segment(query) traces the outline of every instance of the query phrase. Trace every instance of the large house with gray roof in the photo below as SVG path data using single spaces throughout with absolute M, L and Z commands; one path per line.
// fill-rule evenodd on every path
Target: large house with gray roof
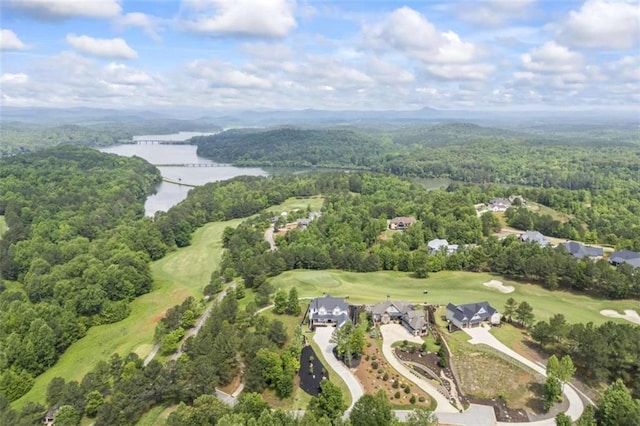
M 446 319 L 455 326 L 460 329 L 467 328 L 478 327 L 483 323 L 487 322 L 493 325 L 500 325 L 501 315 L 497 310 L 490 306 L 488 302 L 477 302 L 479 303 L 474 303 L 459 305 L 448 304 L 446 308 Z
M 538 244 L 544 247 L 550 245 L 551 241 L 547 239 L 544 235 L 537 231 L 526 231 L 520 235 L 519 239 L 524 242 L 533 242 Z
M 445 239 L 432 239 L 427 244 L 430 254 L 434 254 L 442 250 L 448 254 L 456 253 L 459 247 L 457 244 L 451 244 Z
M 326 295 L 325 296 L 313 299 L 310 303 L 308 314 L 309 328 L 312 330 L 319 326 L 342 326 L 345 322 L 350 320 L 350 306 L 341 298 L 336 298 Z
M 629 250 L 620 250 L 613 253 L 609 256 L 609 261 L 612 265 L 617 266 L 624 263 L 631 265 L 634 268 L 640 268 L 640 253 Z
M 559 244 L 564 247 L 569 254 L 578 259 L 581 259 L 586 257 L 593 258 L 601 258 L 603 255 L 603 247 L 597 247 L 585 245 L 578 242 L 571 241 Z
M 422 309 L 415 309 L 414 305 L 407 302 L 399 301 L 388 301 L 377 303 L 370 309 L 372 319 L 375 324 L 386 324 L 392 322 L 398 322 L 404 326 L 410 333 L 416 336 L 421 336 L 427 333 L 427 323 Z

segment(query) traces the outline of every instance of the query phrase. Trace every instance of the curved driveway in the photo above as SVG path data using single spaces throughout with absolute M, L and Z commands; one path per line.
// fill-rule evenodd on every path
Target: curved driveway
M 515 352 L 502 343 L 490 333 L 488 328 L 482 327 L 463 330 L 473 338 L 468 343 L 475 344 L 486 344 L 503 353 L 515 359 L 546 377 L 546 369 Z M 564 394 L 569 403 L 569 407 L 565 414 L 569 416 L 575 421 L 581 416 L 584 409 L 584 405 L 581 399 L 571 385 L 568 384 L 564 386 Z M 554 418 L 534 422 L 518 423 L 497 423 L 501 426 L 556 426 Z
M 390 365 L 400 374 L 415 384 L 430 395 L 437 403 L 437 407 L 435 411 L 439 418 L 441 413 L 457 413 L 459 416 L 459 410 L 453 406 L 445 396 L 440 393 L 437 389 L 430 381 L 417 376 L 414 374 L 395 357 L 391 346 L 394 342 L 406 340 L 421 344 L 423 341 L 421 338 L 414 336 L 407 332 L 405 328 L 397 324 L 388 324 L 380 326 L 380 330 L 383 338 L 382 351 L 385 358 Z
M 346 409 L 344 416 L 347 417 L 351 411 L 354 405 L 364 393 L 362 386 L 357 379 L 345 365 L 334 356 L 333 349 L 336 345 L 334 343 L 330 343 L 331 336 L 335 328 L 333 327 L 317 327 L 314 334 L 313 339 L 320 348 L 324 359 L 339 376 L 343 379 L 350 391 L 352 399 L 351 405 Z

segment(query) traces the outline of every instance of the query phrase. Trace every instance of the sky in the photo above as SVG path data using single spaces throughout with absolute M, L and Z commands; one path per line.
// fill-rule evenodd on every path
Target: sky
M 139 108 L 186 108 L 220 110 L 243 110 L 250 109 L 409 110 L 422 108 L 495 110 L 564 109 L 640 109 L 640 0 L 434 0 L 412 1 L 352 0 L 317 1 L 307 0 L 0 0 L 0 106 L 15 106 Z

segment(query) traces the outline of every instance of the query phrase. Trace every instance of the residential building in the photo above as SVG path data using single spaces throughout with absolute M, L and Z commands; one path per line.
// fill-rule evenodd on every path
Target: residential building
M 450 244 L 446 239 L 433 239 L 427 243 L 430 255 L 436 253 L 442 250 L 446 250 L 447 254 L 451 254 L 457 252 L 459 246 L 454 244 Z
M 415 309 L 415 306 L 407 302 L 399 301 L 386 301 L 374 305 L 371 309 L 372 320 L 376 324 L 380 323 L 385 324 L 392 322 L 398 322 L 404 326 L 412 335 L 419 336 L 423 335 L 427 333 L 427 322 L 424 315 L 424 310 L 421 308 Z
M 566 250 L 570 254 L 576 258 L 581 259 L 586 257 L 595 258 L 601 258 L 603 255 L 603 251 L 602 247 L 595 247 L 582 244 L 578 242 L 571 241 L 571 242 L 560 243 Z
M 634 268 L 640 268 L 640 253 L 629 250 L 622 250 L 612 253 L 609 257 L 609 261 L 612 265 L 616 266 L 621 264 L 626 263 L 630 265 Z
M 310 303 L 308 314 L 309 328 L 313 330 L 318 326 L 342 326 L 350 317 L 350 308 L 349 304 L 345 302 L 343 298 L 336 298 L 326 295 L 325 296 L 313 299 Z
M 505 211 L 512 206 L 512 202 L 508 199 L 500 198 L 494 198 L 489 201 L 489 202 L 487 207 L 489 211 L 498 212 L 503 212 Z
M 537 231 L 527 231 L 520 235 L 519 239 L 524 242 L 534 242 L 544 247 L 550 245 L 551 241 L 547 239 L 544 235 Z
M 396 217 L 391 219 L 389 223 L 389 229 L 394 230 L 401 230 L 403 231 L 407 229 L 416 222 L 416 217 Z
M 448 321 L 459 329 L 477 327 L 486 322 L 495 325 L 500 324 L 501 314 L 496 310 L 490 306 L 488 302 L 477 302 L 479 303 L 474 303 L 459 305 L 448 304 L 446 308 L 446 318 Z

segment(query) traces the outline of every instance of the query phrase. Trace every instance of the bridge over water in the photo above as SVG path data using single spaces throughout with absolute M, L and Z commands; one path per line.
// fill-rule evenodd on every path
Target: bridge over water
M 154 166 L 159 167 L 232 167 L 232 165 L 230 164 L 216 163 L 171 163 L 167 164 L 153 164 Z
M 148 144 L 165 145 L 189 145 L 190 143 L 189 139 L 185 140 L 172 140 L 150 139 L 139 139 L 135 140 L 119 140 L 118 142 L 121 144 L 125 144 L 144 145 Z

